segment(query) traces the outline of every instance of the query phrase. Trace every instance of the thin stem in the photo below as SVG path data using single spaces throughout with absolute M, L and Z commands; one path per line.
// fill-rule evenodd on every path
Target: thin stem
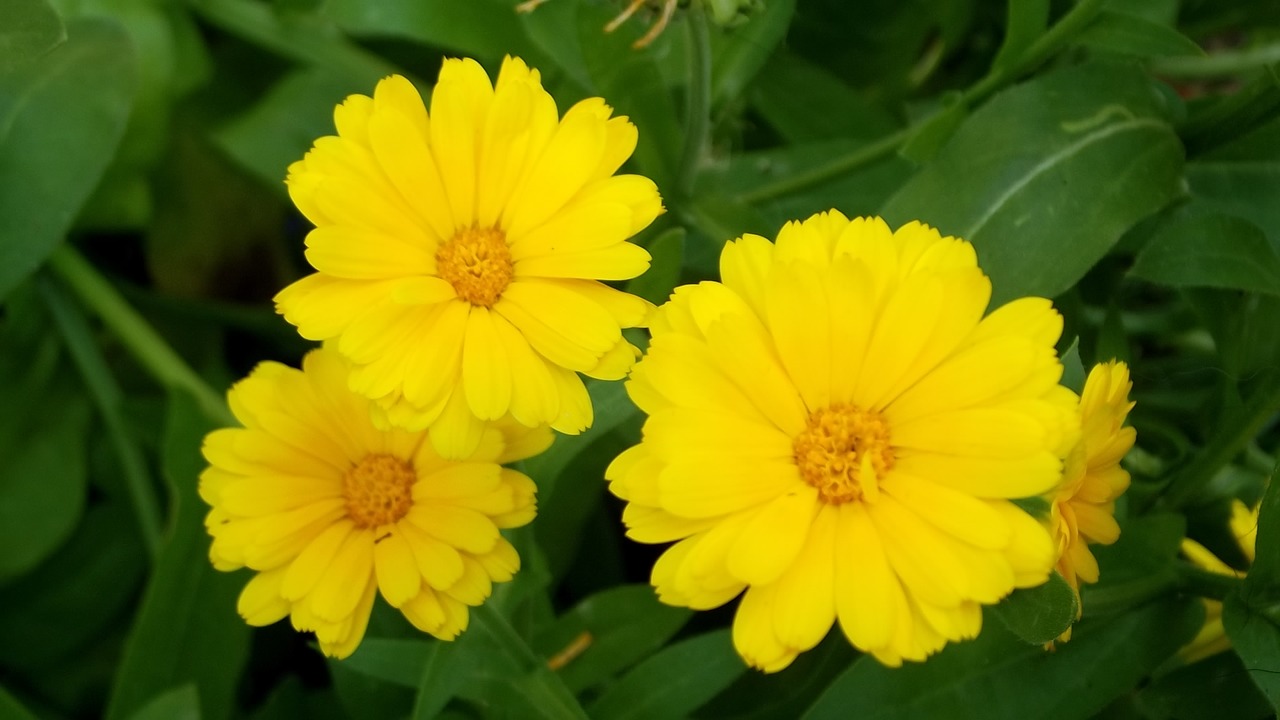
M 1060 50 L 1079 32 L 1095 19 L 1104 0 L 1082 0 L 1035 42 L 1026 51 L 1008 71 L 993 68 L 989 73 L 963 93 L 961 102 L 968 106 L 977 104 L 1044 62 Z M 918 120 L 907 127 L 818 167 L 759 187 L 738 197 L 745 203 L 758 203 L 797 192 L 842 175 L 891 155 L 920 128 L 932 120 L 935 115 L 931 114 Z
M 65 292 L 51 277 L 39 276 L 37 283 L 39 291 L 102 417 L 110 440 L 119 460 L 125 483 L 138 523 L 143 542 L 153 560 L 160 554 L 162 534 L 162 515 L 157 494 L 141 450 L 128 431 L 123 416 L 123 395 L 93 337 L 86 318 L 76 304 L 70 301 Z
M 1153 59 L 1149 65 L 1150 70 L 1157 75 L 1188 79 L 1222 77 L 1250 72 L 1275 63 L 1280 63 L 1280 43 L 1274 43 L 1239 51 L 1226 51 L 1204 56 L 1173 56 Z
M 690 72 L 686 112 L 684 145 L 677 180 L 676 189 L 678 197 L 687 198 L 692 194 L 699 163 L 709 133 L 712 98 L 712 67 L 709 28 L 705 10 L 700 1 L 696 0 L 690 4 L 687 16 L 688 20 L 690 54 L 689 71 Z
M 838 157 L 827 164 L 781 178 L 775 182 L 763 185 L 739 196 L 739 200 L 748 204 L 755 204 L 794 193 L 822 183 L 889 156 L 910 136 L 921 123 L 917 123 L 870 144 L 862 146 L 842 157 Z
M 68 245 L 63 245 L 50 258 L 48 266 L 81 301 L 83 305 L 106 323 L 145 369 L 165 388 L 189 392 L 209 419 L 224 425 L 236 424 L 220 394 L 214 391 L 156 332 L 83 257 Z
M 543 707 L 550 709 L 554 703 L 554 717 L 587 719 L 587 715 L 573 694 L 555 673 L 549 669 L 545 661 L 535 654 L 520 635 L 490 602 L 470 610 L 473 618 L 498 644 L 512 654 L 528 673 L 526 695 L 536 693 L 538 697 L 529 700 L 543 703 Z

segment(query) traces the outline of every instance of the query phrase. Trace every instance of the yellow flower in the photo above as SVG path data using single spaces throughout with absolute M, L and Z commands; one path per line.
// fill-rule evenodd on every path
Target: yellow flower
M 577 103 L 561 117 L 536 72 L 517 59 L 506 59 L 494 88 L 481 66 L 470 60 L 446 60 L 431 97 L 430 118 L 416 89 L 404 77 L 390 76 L 379 83 L 372 98 L 353 94 L 334 111 L 338 136 L 323 138 L 289 170 L 288 189 L 296 205 L 316 227 L 307 235 L 307 258 L 318 271 L 277 294 L 277 308 L 307 339 L 328 340 L 353 364 L 350 388 L 376 402 L 381 422 L 413 430 L 430 427 L 431 442 L 444 457 L 468 456 L 483 433 L 484 421 L 510 416 L 525 426 L 549 425 L 571 434 L 591 425 L 591 406 L 578 372 L 601 379 L 622 379 L 639 352 L 621 337 L 621 328 L 641 326 L 652 306 L 598 281 L 631 279 L 648 269 L 649 253 L 627 241 L 663 211 L 655 184 L 639 175 L 613 175 L 635 149 L 637 128 L 596 97 Z
M 1063 458 L 1078 434 L 1074 394 L 1058 385 L 1062 368 L 1054 350 L 1062 319 L 1043 298 L 1020 298 L 985 316 L 991 289 L 970 244 L 914 222 L 892 232 L 880 218 L 850 220 L 834 210 L 782 228 L 775 244 L 750 234 L 726 245 L 719 263 L 723 282 L 681 287 L 653 317 L 651 349 L 633 370 L 627 387 L 635 403 L 648 414 L 642 443 L 622 453 L 606 472 L 613 493 L 630 502 L 623 515 L 631 538 L 650 543 L 677 541 L 656 563 L 651 577 L 662 602 L 700 609 L 717 607 L 745 591 L 733 627 L 734 646 L 749 664 L 769 672 L 781 669 L 823 637 L 837 618 L 850 642 L 890 665 L 923 659 L 949 641 L 977 636 L 983 604 L 995 603 L 1014 589 L 1043 583 L 1054 563 L 1053 545 L 1045 527 L 1007 500 L 1045 493 L 1059 481 Z
M 1117 360 L 1097 365 L 1089 372 L 1080 401 L 1081 434 L 1066 463 L 1061 484 L 1053 494 L 1050 520 L 1052 531 L 1057 541 L 1057 569 L 1076 593 L 1078 610 L 1080 584 L 1098 582 L 1099 572 L 1097 562 L 1088 547 L 1089 543 L 1111 544 L 1119 538 L 1120 530 L 1114 518 L 1115 500 L 1129 487 L 1130 475 L 1120 465 L 1121 460 L 1135 443 L 1135 429 L 1122 426 L 1133 405 L 1128 396 L 1132 386 L 1126 364 Z M 1069 641 L 1071 632 L 1069 627 L 1060 639 Z
M 1206 658 L 1230 648 L 1231 642 L 1224 629 L 1222 618 L 1223 605 L 1221 601 L 1203 598 L 1206 615 L 1204 624 L 1198 634 L 1178 652 L 1185 662 L 1190 663 Z M 1260 503 L 1251 510 L 1241 501 L 1234 499 L 1229 525 L 1241 551 L 1250 565 L 1254 563 Z M 1201 544 L 1185 537 L 1182 541 L 1182 552 L 1191 562 L 1205 570 L 1224 575 L 1242 578 L 1246 574 L 1227 565 Z
M 290 614 L 296 629 L 314 631 L 325 654 L 341 658 L 351 654 L 364 636 L 376 590 L 421 630 L 450 640 L 468 626 L 468 606 L 480 605 L 490 593 L 492 582 L 508 581 L 521 564 L 515 550 L 498 529 L 525 525 L 535 516 L 534 485 L 525 475 L 499 466 L 540 452 L 551 442 L 550 430 L 532 431 L 509 423 L 486 429 L 477 450 L 463 462 L 440 459 L 422 431 L 378 430 L 370 421 L 370 402 L 347 389 L 347 364 L 331 349 L 318 349 L 306 355 L 301 372 L 274 362 L 263 362 L 227 394 L 232 410 L 244 427 L 218 430 L 207 435 L 202 452 L 210 465 L 200 478 L 200 495 L 211 507 L 205 523 L 213 539 L 210 556 L 215 568 L 226 571 L 247 567 L 257 572 L 241 593 L 237 609 L 250 625 L 268 625 Z

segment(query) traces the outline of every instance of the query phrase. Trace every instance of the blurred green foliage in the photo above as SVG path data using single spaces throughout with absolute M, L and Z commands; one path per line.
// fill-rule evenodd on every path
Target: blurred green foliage
M 443 717 L 753 718 L 904 717 L 1267 717 L 1280 704 L 1280 488 L 1273 482 L 1280 429 L 1280 8 L 1266 0 L 753 0 L 686 0 L 650 48 L 630 49 L 656 14 L 647 10 L 611 35 L 600 30 L 626 4 L 618 0 L 554 0 L 525 15 L 505 0 L 0 0 L 0 581 L 0 716 L 144 718 Z M 660 303 L 677 284 L 715 277 L 720 245 L 745 231 L 772 237 L 782 222 L 834 207 L 849 215 L 882 214 L 895 224 L 918 218 L 974 243 L 999 301 L 1025 294 L 1052 296 L 1067 320 L 1062 349 L 1077 383 L 1092 363 L 1118 356 L 1132 363 L 1139 444 L 1128 460 L 1135 482 L 1118 511 L 1124 534 L 1116 545 L 1097 549 L 1103 579 L 1084 591 L 1084 619 L 1072 641 L 1047 654 L 1036 644 L 1056 635 L 1073 609 L 1059 587 L 1018 594 L 988 614 L 985 632 L 924 664 L 890 670 L 853 651 L 837 632 L 776 677 L 747 671 L 730 647 L 727 611 L 697 614 L 660 605 L 645 583 L 655 550 L 627 543 L 600 474 L 613 455 L 638 439 L 640 418 L 619 384 L 591 383 L 596 426 L 523 465 L 539 485 L 539 520 L 511 534 L 526 565 L 453 645 L 425 639 L 394 613 L 376 609 L 365 644 L 346 662 L 328 662 L 286 625 L 250 631 L 233 611 L 244 577 L 211 570 L 195 483 L 202 432 L 227 421 L 206 387 L 222 388 L 264 358 L 296 363 L 306 345 L 270 309 L 270 295 L 306 270 L 300 249 L 307 227 L 282 192 L 285 167 L 332 128 L 332 106 L 397 71 L 428 91 L 443 56 L 469 55 L 494 70 L 507 53 L 538 67 L 560 107 L 599 94 L 639 126 L 641 141 L 629 167 L 658 181 L 669 212 L 639 239 L 654 254 L 653 268 L 627 289 Z M 1245 564 L 1225 525 L 1232 498 L 1263 503 L 1256 564 L 1244 582 L 1205 583 L 1176 556 L 1185 532 L 1240 568 Z M 1175 655 L 1203 619 L 1196 594 L 1223 598 L 1235 651 L 1186 666 Z M 85 272 L 108 276 L 112 284 L 86 290 Z

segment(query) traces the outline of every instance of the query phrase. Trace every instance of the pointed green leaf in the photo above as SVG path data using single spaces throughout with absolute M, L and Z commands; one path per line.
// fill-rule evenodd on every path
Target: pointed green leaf
M 1077 626 L 1070 642 L 1061 644 L 1053 653 L 1024 643 L 996 623 L 986 623 L 977 640 L 952 644 L 926 663 L 909 663 L 900 668 L 887 668 L 868 656 L 857 661 L 824 692 L 804 717 L 808 720 L 855 717 L 866 720 L 948 717 L 954 720 L 1023 717 L 1082 718 L 1092 716 L 1147 675 L 1195 634 L 1204 615 L 1195 600 L 1169 598 L 1106 621 L 1084 622 Z
M 588 714 L 597 720 L 641 720 L 645 718 L 664 718 L 687 717 L 744 673 L 748 669 L 733 649 L 730 630 L 720 630 L 678 642 L 649 658 L 606 689 L 590 707 Z
M 49 51 L 66 39 L 66 32 L 59 14 L 44 0 L 4 0 L 0 5 L 4 19 L 4 27 L 0 27 L 0 75 L 10 72 Z
M 993 281 L 992 307 L 1024 295 L 1054 296 L 1072 286 L 1132 225 L 1169 203 L 1180 191 L 1183 150 L 1167 119 L 1167 108 L 1147 77 L 1134 68 L 1093 63 L 1044 75 L 1000 94 L 971 115 L 933 161 L 888 200 L 883 213 L 895 225 L 918 219 L 975 244 L 981 266 Z
M 207 509 L 196 492 L 197 478 L 205 464 L 199 449 L 204 436 L 212 427 L 200 407 L 185 392 L 172 394 L 164 435 L 162 466 L 174 503 L 170 531 L 145 593 L 124 652 L 107 713 L 108 719 L 129 717 L 158 693 L 191 682 L 200 688 L 202 716 L 208 720 L 222 720 L 234 715 L 235 691 L 248 650 L 249 629 L 235 613 L 236 599 L 247 577 L 214 571 L 208 560 L 209 539 L 203 524 Z
M 1204 55 L 1204 51 L 1192 40 L 1171 27 L 1131 14 L 1104 9 L 1092 24 L 1077 38 L 1077 42 L 1083 45 L 1112 52 L 1140 57 L 1154 57 L 1188 55 Z
M 68 41 L 33 62 L 9 74 L 0 74 L 0 187 L 0 265 L 0 301 L 49 256 L 62 240 L 107 167 L 120 140 L 131 109 L 136 73 L 129 38 L 113 23 L 102 20 L 77 20 L 67 25 Z M 68 151 L 68 142 L 74 142 L 75 152 Z
M 1223 214 L 1193 214 L 1189 216 L 1180 213 L 1159 228 L 1137 257 L 1129 276 L 1172 287 L 1212 287 L 1280 295 L 1280 251 L 1261 229 L 1247 220 Z
M 556 658 L 557 671 L 571 690 L 577 691 L 597 685 L 657 650 L 687 622 L 692 613 L 687 609 L 668 606 L 659 602 L 652 587 L 646 584 L 617 586 L 591 596 L 560 617 L 536 638 L 533 648 L 548 658 Z

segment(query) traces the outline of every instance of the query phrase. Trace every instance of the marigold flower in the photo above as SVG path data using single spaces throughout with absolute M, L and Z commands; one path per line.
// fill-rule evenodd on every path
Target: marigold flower
M 880 218 L 850 220 L 833 210 L 783 227 L 775 244 L 750 234 L 726 245 L 719 263 L 723 282 L 681 287 L 653 317 L 649 352 L 634 368 L 627 386 L 633 400 L 648 414 L 641 443 L 619 455 L 606 472 L 612 492 L 629 502 L 624 514 L 630 538 L 647 543 L 677 541 L 656 563 L 651 577 L 662 602 L 699 609 L 717 607 L 745 591 L 733 627 L 734 646 L 749 664 L 771 673 L 820 641 L 837 618 L 849 641 L 889 665 L 925 658 L 949 641 L 975 637 L 982 623 L 981 605 L 995 603 L 1014 589 L 1044 583 L 1054 563 L 1053 546 L 1047 529 L 1008 500 L 1045 493 L 1059 482 L 1063 458 L 1078 436 L 1075 395 L 1057 384 L 1063 370 L 1054 350 L 1062 319 L 1043 298 L 1020 298 L 985 316 L 991 289 L 971 245 L 914 222 L 892 232 Z
M 1128 399 L 1132 386 L 1127 365 L 1115 360 L 1094 366 L 1087 377 L 1080 400 L 1081 435 L 1079 440 L 1067 458 L 1061 483 L 1053 494 L 1049 522 L 1057 542 L 1057 569 L 1076 593 L 1078 614 L 1083 611 L 1079 601 L 1080 583 L 1096 583 L 1099 577 L 1098 563 L 1088 547 L 1090 543 L 1111 544 L 1119 538 L 1120 529 L 1114 517 L 1115 501 L 1129 486 L 1130 474 L 1120 466 L 1120 462 L 1135 443 L 1136 431 L 1122 425 L 1134 404 Z M 1069 627 L 1059 639 L 1070 640 L 1071 631 Z
M 521 564 L 513 546 L 499 534 L 499 529 L 525 525 L 535 516 L 534 485 L 526 476 L 499 465 L 539 453 L 551 443 L 550 430 L 530 430 L 511 423 L 487 427 L 476 451 L 463 462 L 440 459 L 422 431 L 379 430 L 370 421 L 370 402 L 347 389 L 347 365 L 335 351 L 320 348 L 305 356 L 302 371 L 265 361 L 227 393 L 231 408 L 244 427 L 217 430 L 207 435 L 202 452 L 210 465 L 200 477 L 200 495 L 211 507 L 205 524 L 213 539 L 210 556 L 215 568 L 226 571 L 247 567 L 257 572 L 239 596 L 238 611 L 251 626 L 267 625 L 289 614 L 296 629 L 314 631 L 325 654 L 340 658 L 351 654 L 364 636 L 376 590 L 420 629 L 448 641 L 468 626 L 468 606 L 480 605 L 490 593 L 492 583 L 510 580 Z
M 571 434 L 591 425 L 591 406 L 578 372 L 601 379 L 622 379 L 639 354 L 621 335 L 621 329 L 643 325 L 651 305 L 598 281 L 631 279 L 648 269 L 649 253 L 627 241 L 663 211 L 655 185 L 640 175 L 613 175 L 636 148 L 637 128 L 596 97 L 577 103 L 560 118 L 553 98 L 541 87 L 539 74 L 517 59 L 506 59 L 494 87 L 482 67 L 472 60 L 446 60 L 431 97 L 430 116 L 415 88 L 404 77 L 390 76 L 379 83 L 372 98 L 353 94 L 334 111 L 338 136 L 320 138 L 304 158 L 290 167 L 287 185 L 296 205 L 316 227 L 307 235 L 307 258 L 318 271 L 277 294 L 277 308 L 307 339 L 328 340 L 352 363 L 351 389 L 378 402 L 380 421 L 413 430 L 430 427 L 431 440 L 440 454 L 455 458 L 468 456 L 482 435 L 485 421 L 510 416 L 525 426 L 545 424 Z
M 1180 656 L 1186 663 L 1192 663 L 1224 651 L 1231 647 L 1230 639 L 1226 634 L 1222 619 L 1223 605 L 1219 600 L 1204 598 L 1205 621 L 1197 635 L 1178 652 Z M 1239 547 L 1249 564 L 1254 563 L 1260 503 L 1249 509 L 1242 501 L 1234 500 L 1229 525 Z M 1227 565 L 1201 544 L 1189 538 L 1184 538 L 1181 545 L 1182 553 L 1193 563 L 1204 570 L 1242 579 L 1246 574 Z

